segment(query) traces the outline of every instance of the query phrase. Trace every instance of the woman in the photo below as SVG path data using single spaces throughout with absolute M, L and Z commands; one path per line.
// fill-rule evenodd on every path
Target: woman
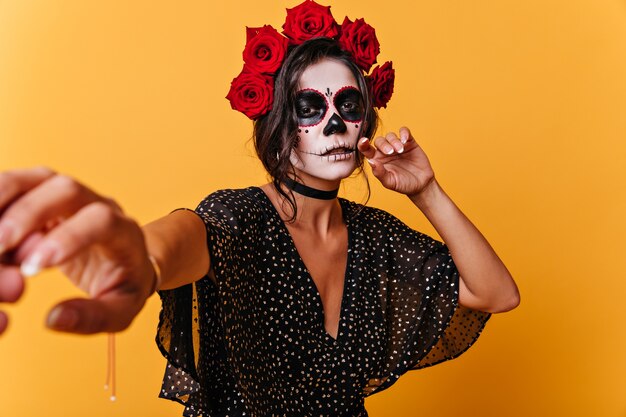
M 491 313 L 507 311 L 519 304 L 519 294 L 512 277 L 485 239 L 441 189 L 426 156 L 406 127 L 370 142 L 378 124 L 374 105 L 386 105 L 391 89 L 376 90 L 376 70 L 365 78 L 377 54 L 363 54 L 350 43 L 350 34 L 375 36 L 363 19 L 336 25 L 328 8 L 309 1 L 289 10 L 282 41 L 270 27 L 248 29 L 246 64 L 228 96 L 232 104 L 255 121 L 255 146 L 273 182 L 260 187 L 218 191 L 206 197 L 195 210 L 178 210 L 141 228 L 112 200 L 94 193 L 73 179 L 44 168 L 11 171 L 0 174 L 0 253 L 4 253 L 0 273 L 0 301 L 15 301 L 23 290 L 23 277 L 56 265 L 91 298 L 65 301 L 51 311 L 47 323 L 52 329 L 76 333 L 115 332 L 126 328 L 156 289 L 164 302 L 156 341 L 168 361 L 161 396 L 186 404 L 185 415 L 366 415 L 364 397 L 389 387 L 406 371 L 432 365 L 459 355 L 475 341 Z M 430 221 L 445 241 L 445 245 L 413 230 L 388 213 L 336 198 L 340 182 L 361 166 L 366 158 L 374 175 L 386 188 L 406 195 Z

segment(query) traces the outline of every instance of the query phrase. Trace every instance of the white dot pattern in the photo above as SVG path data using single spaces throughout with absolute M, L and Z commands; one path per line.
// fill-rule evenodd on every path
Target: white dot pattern
M 206 277 L 190 285 L 159 292 L 163 303 L 156 342 L 168 361 L 160 397 L 178 401 L 185 405 L 184 416 L 367 416 L 363 398 L 389 387 L 408 370 L 427 367 L 458 356 L 472 346 L 491 314 L 458 306 L 458 272 L 445 245 L 410 228 L 388 212 L 339 199 L 348 232 L 348 258 L 337 340 L 325 331 L 321 298 L 285 226 L 269 199 L 259 187 L 236 190 L 220 190 L 204 198 L 195 211 L 206 224 L 211 260 L 217 283 Z

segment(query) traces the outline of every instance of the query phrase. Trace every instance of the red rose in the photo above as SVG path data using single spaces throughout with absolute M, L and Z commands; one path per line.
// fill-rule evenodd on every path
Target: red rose
M 381 66 L 377 66 L 367 78 L 368 83 L 372 94 L 373 105 L 378 108 L 385 108 L 393 93 L 395 77 L 395 71 L 392 67 L 392 62 L 386 62 Z
M 292 43 L 299 44 L 305 41 L 314 38 L 321 37 L 336 38 L 339 34 L 339 28 L 330 11 L 330 6 L 323 6 L 311 0 L 306 1 L 291 9 L 287 9 L 287 15 L 285 23 L 283 26 L 283 33 L 290 38 Z
M 243 58 L 245 63 L 251 70 L 262 73 L 273 74 L 278 70 L 284 59 L 288 44 L 287 39 L 271 26 L 266 25 L 259 28 L 246 28 L 247 39 L 245 48 L 243 52 Z
M 231 103 L 232 108 L 243 113 L 249 118 L 254 120 L 270 111 L 273 103 L 273 78 L 269 76 L 250 71 L 245 65 L 242 71 L 231 83 L 230 91 L 226 97 Z
M 371 67 L 375 62 L 380 51 L 380 46 L 376 36 L 374 28 L 368 24 L 361 18 L 352 22 L 346 17 L 341 26 L 341 35 L 339 39 L 339 43 L 341 48 L 351 53 L 357 65 L 367 73 Z

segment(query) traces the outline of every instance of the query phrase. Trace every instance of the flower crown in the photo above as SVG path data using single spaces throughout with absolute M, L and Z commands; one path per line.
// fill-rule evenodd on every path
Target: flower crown
M 362 18 L 351 21 L 346 17 L 341 25 L 337 24 L 330 11 L 330 6 L 323 6 L 311 0 L 307 0 L 292 9 L 288 9 L 282 36 L 276 29 L 269 25 L 257 28 L 246 28 L 246 43 L 243 53 L 244 65 L 242 71 L 231 83 L 230 91 L 226 97 L 231 103 L 232 108 L 243 113 L 253 121 L 272 110 L 274 91 L 274 77 L 283 63 L 290 45 L 299 45 L 306 41 L 314 38 L 327 37 L 337 41 L 341 49 L 350 53 L 356 65 L 367 74 L 375 63 L 380 50 L 380 46 L 373 27 L 366 23 Z M 395 71 L 392 67 L 392 62 L 388 61 L 381 66 L 376 66 L 369 75 L 365 75 L 373 100 L 373 105 L 378 108 L 385 107 L 393 94 Z

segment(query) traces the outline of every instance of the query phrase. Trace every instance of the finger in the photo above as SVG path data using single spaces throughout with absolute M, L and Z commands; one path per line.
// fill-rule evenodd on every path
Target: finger
M 394 149 L 394 151 L 398 153 L 402 153 L 404 151 L 404 147 L 402 143 L 398 137 L 395 133 L 391 132 L 386 135 L 387 142 L 391 144 L 391 145 Z
M 11 201 L 28 191 L 47 179 L 55 175 L 54 171 L 46 167 L 37 167 L 28 169 L 17 169 L 0 173 L 0 211 Z
M 381 151 L 382 153 L 386 155 L 390 155 L 394 153 L 395 151 L 394 147 L 390 144 L 386 138 L 382 137 L 377 137 L 374 142 L 377 149 Z
M 361 152 L 366 159 L 370 159 L 374 157 L 376 153 L 376 149 L 372 146 L 369 140 L 370 139 L 363 137 L 365 138 L 360 139 L 357 145 L 358 150 Z
M 379 161 L 371 159 L 368 159 L 368 162 L 372 170 L 373 175 L 384 185 L 386 184 L 386 180 L 387 178 L 388 172 L 382 163 Z
M 0 311 L 0 334 L 2 334 L 6 329 L 8 325 L 8 318 L 6 314 L 2 311 Z
M 45 236 L 43 232 L 38 231 L 31 234 L 25 238 L 22 242 L 13 252 L 8 252 L 12 255 L 7 258 L 7 264 L 12 265 L 20 265 L 26 258 L 29 253 L 31 253 L 43 238 Z
M 107 203 L 98 201 L 89 204 L 82 208 L 73 216 L 48 233 L 27 256 L 21 266 L 22 273 L 26 276 L 31 276 L 36 274 L 43 268 L 61 264 L 68 260 L 75 255 L 93 244 L 111 242 L 110 249 L 115 250 L 115 244 L 118 237 L 123 235 L 128 240 L 128 233 L 123 233 L 119 230 L 135 223 L 132 219 L 125 217 Z M 90 289 L 90 294 L 95 295 L 104 289 L 107 285 L 106 280 L 97 280 L 98 287 Z M 137 236 L 137 242 L 141 242 L 141 229 L 136 226 Z
M 24 289 L 24 280 L 20 273 L 19 268 L 15 266 L 0 265 L 0 302 L 14 302 L 18 300 L 23 293 Z
M 143 305 L 138 296 L 132 293 L 116 292 L 99 299 L 73 299 L 62 302 L 53 308 L 49 314 L 46 321 L 47 327 L 53 330 L 81 334 L 92 334 L 102 332 L 118 332 L 127 328 Z
M 400 141 L 404 144 L 414 140 L 410 131 L 407 127 L 401 127 L 399 130 L 400 137 Z
M 45 228 L 61 218 L 68 217 L 81 207 L 100 198 L 96 194 L 72 178 L 62 175 L 56 175 L 45 181 L 17 200 L 6 209 L 0 220 L 0 247 L 5 250 L 13 249 L 28 235 L 38 230 Z

